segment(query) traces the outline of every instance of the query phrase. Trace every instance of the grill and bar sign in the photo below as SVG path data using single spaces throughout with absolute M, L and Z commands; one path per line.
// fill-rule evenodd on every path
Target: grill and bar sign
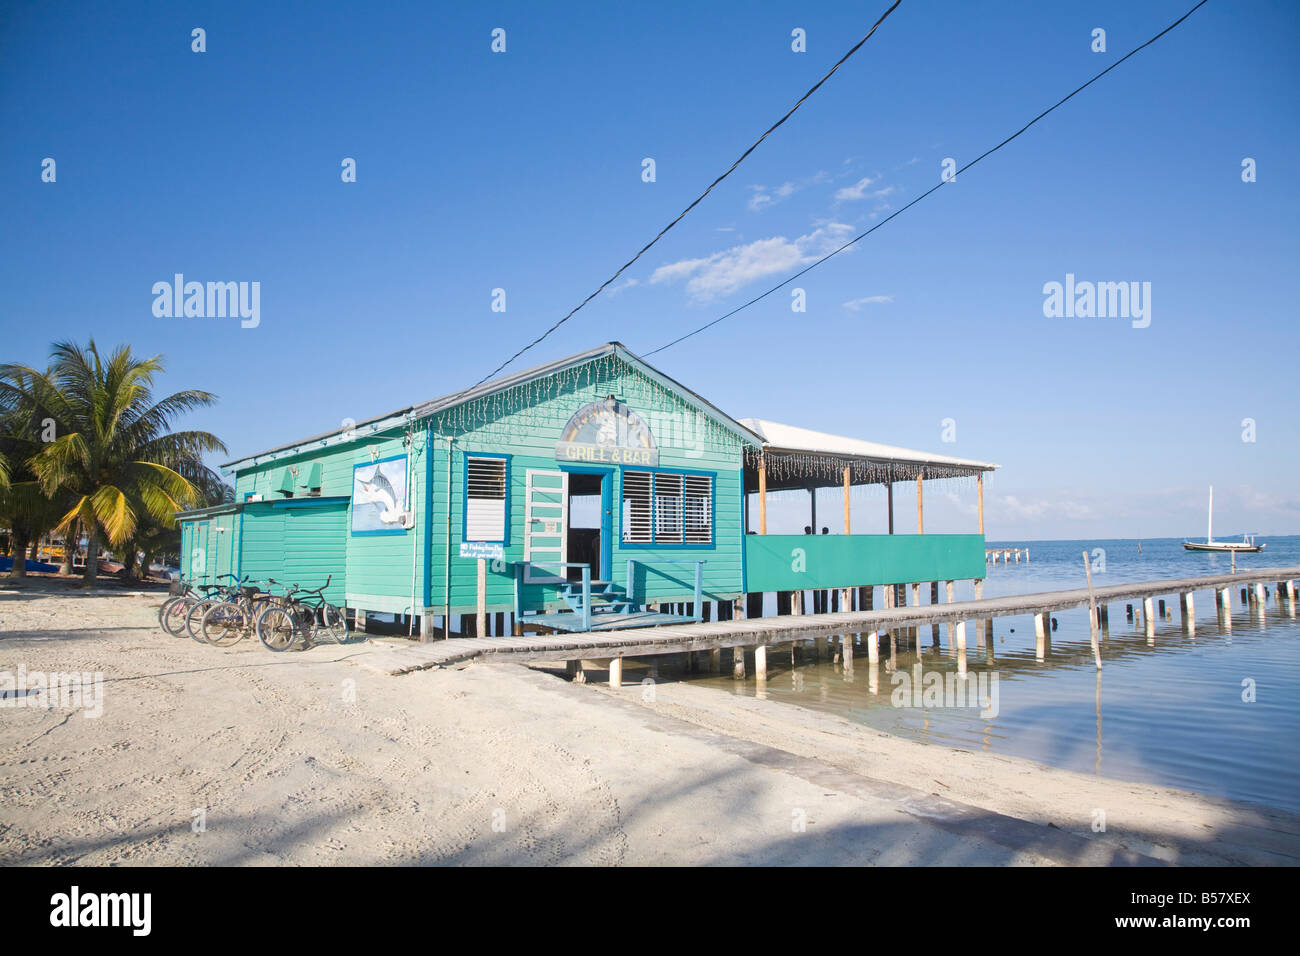
M 648 427 L 641 417 L 617 399 L 612 397 L 585 405 L 569 420 L 556 447 L 556 459 L 565 462 L 622 465 L 653 466 L 659 464 L 658 450 Z

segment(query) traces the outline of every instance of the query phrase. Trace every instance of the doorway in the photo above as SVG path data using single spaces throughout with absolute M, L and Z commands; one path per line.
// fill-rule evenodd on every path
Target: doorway
M 593 580 L 609 580 L 611 559 L 612 506 L 611 501 L 612 472 L 603 470 L 570 470 L 568 474 L 567 562 L 590 564 Z M 576 567 L 566 568 L 568 580 L 581 581 L 581 569 Z

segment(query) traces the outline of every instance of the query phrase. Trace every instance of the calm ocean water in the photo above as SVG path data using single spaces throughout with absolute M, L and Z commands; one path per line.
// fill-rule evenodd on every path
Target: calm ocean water
M 811 639 L 768 649 L 769 677 L 761 693 L 771 699 L 827 711 L 894 734 L 948 746 L 1010 754 L 1065 768 L 1120 779 L 1162 784 L 1300 811 L 1300 622 L 1271 582 L 1263 615 L 1243 605 L 1234 588 L 1230 630 L 1220 626 L 1211 591 L 1195 592 L 1195 637 L 1183 632 L 1175 594 L 1165 598 L 1171 618 L 1157 621 L 1155 643 L 1149 644 L 1139 620 L 1126 620 L 1124 603 L 1112 605 L 1100 676 L 1092 662 L 1086 609 L 1060 611 L 1044 662 L 1037 661 L 1032 616 L 998 618 L 994 624 L 993 663 L 968 629 L 968 667 L 972 678 L 997 672 L 999 713 L 986 720 L 975 707 L 898 707 L 890 704 L 897 670 L 914 673 L 916 654 L 900 645 L 897 660 L 887 665 L 888 645 L 884 643 L 874 690 L 863 647 L 847 673 L 828 647 L 821 662 Z M 1185 552 L 1176 538 L 1154 541 L 1118 540 L 989 543 L 1030 549 L 1030 563 L 989 566 L 985 589 L 986 597 L 1083 587 L 1082 550 L 1104 549 L 1105 571 L 1094 571 L 1095 585 L 1227 573 L 1231 562 L 1227 556 Z M 1237 556 L 1238 570 L 1300 565 L 1300 536 L 1268 538 L 1264 554 Z M 921 629 L 922 672 L 957 673 L 944 626 L 936 649 L 928 626 Z M 673 676 L 731 693 L 756 694 L 756 681 L 678 672 Z M 958 582 L 957 600 L 973 598 L 971 582 Z M 1242 700 L 1248 686 L 1253 686 L 1254 701 Z

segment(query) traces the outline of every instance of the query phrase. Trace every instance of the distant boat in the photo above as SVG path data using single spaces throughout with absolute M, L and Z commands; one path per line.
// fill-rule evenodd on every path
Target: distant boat
M 1213 489 L 1211 485 L 1209 496 L 1209 506 L 1207 526 L 1207 538 L 1205 542 L 1184 541 L 1183 545 L 1186 550 L 1193 551 L 1202 551 L 1244 553 L 1254 553 L 1262 551 L 1266 546 L 1265 544 L 1255 544 L 1254 534 L 1243 534 L 1240 542 L 1215 542 L 1212 533 L 1213 511 Z

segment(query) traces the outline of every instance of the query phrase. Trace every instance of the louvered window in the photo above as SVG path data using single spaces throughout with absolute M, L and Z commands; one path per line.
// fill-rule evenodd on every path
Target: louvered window
M 712 543 L 713 513 L 713 478 L 706 475 L 625 471 L 623 475 L 622 540 L 626 543 L 651 543 L 665 545 L 707 545 Z
M 648 543 L 652 541 L 653 531 L 651 507 L 651 495 L 652 475 L 648 472 L 625 471 L 623 475 L 622 488 L 622 540 L 627 543 Z
M 466 513 L 464 541 L 505 542 L 508 511 L 507 476 L 507 459 L 499 457 L 486 457 L 466 456 Z
M 712 477 L 703 475 L 685 475 L 683 479 L 683 522 L 685 544 L 712 544 L 713 505 Z

